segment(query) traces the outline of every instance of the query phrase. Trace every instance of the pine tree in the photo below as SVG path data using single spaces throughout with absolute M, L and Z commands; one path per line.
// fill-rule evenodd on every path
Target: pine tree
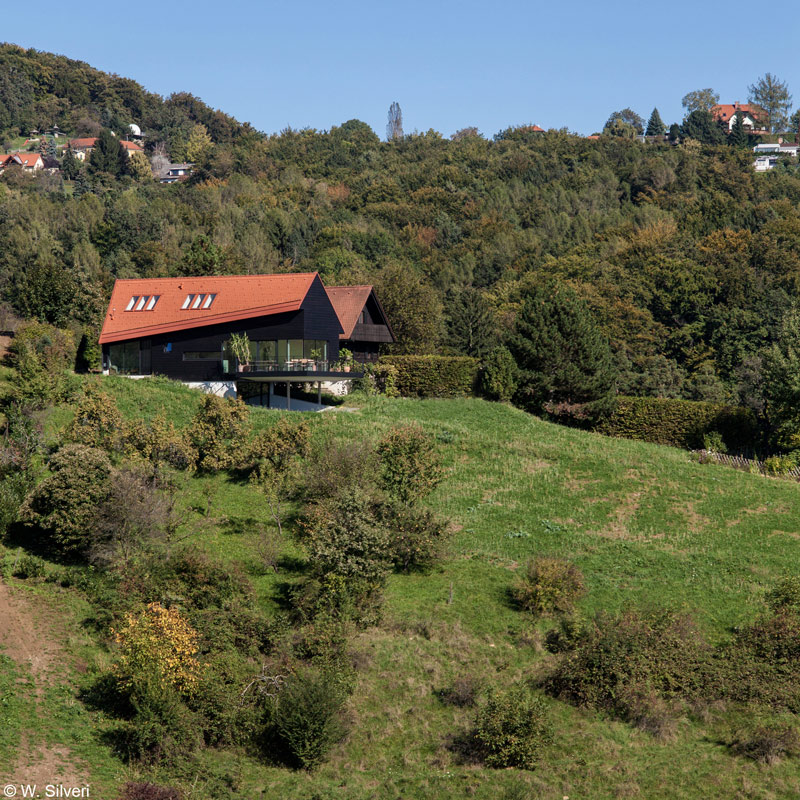
M 747 146 L 748 142 L 748 135 L 744 127 L 742 113 L 737 111 L 734 117 L 734 121 L 729 135 L 728 142 L 733 148 L 743 148 Z
M 666 132 L 666 126 L 661 118 L 657 108 L 654 108 L 652 112 L 647 125 L 646 134 L 648 136 L 663 136 Z
M 126 173 L 127 165 L 127 155 L 122 145 L 110 129 L 102 129 L 91 155 L 89 164 L 91 172 L 105 172 L 115 176 Z
M 520 369 L 517 401 L 530 411 L 540 412 L 549 404 L 567 404 L 580 407 L 587 416 L 596 416 L 607 410 L 612 403 L 616 372 L 608 342 L 598 329 L 590 310 L 571 290 L 552 282 L 533 288 L 525 298 L 514 332 L 508 340 L 508 347 Z
M 61 170 L 64 177 L 69 180 L 74 180 L 78 175 L 80 171 L 80 163 L 73 153 L 72 149 L 68 147 L 64 154 L 61 165 Z
M 75 179 L 73 190 L 73 196 L 79 197 L 93 190 L 90 182 L 86 176 L 85 172 L 81 169 L 78 173 Z

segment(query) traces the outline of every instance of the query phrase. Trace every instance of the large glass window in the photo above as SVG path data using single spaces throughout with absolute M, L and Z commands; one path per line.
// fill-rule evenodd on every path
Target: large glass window
M 124 374 L 138 374 L 140 370 L 139 357 L 139 341 L 134 341 L 109 345 L 109 371 L 113 373 Z
M 312 359 L 317 361 L 322 360 L 327 360 L 327 340 L 304 340 L 304 359 Z

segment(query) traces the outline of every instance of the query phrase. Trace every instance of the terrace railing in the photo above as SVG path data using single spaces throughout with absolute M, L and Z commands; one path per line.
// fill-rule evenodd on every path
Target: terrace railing
M 238 371 L 242 373 L 285 372 L 303 373 L 322 372 L 328 372 L 332 365 L 327 360 L 309 359 L 293 359 L 285 361 L 252 361 L 247 364 L 242 364 L 238 365 Z

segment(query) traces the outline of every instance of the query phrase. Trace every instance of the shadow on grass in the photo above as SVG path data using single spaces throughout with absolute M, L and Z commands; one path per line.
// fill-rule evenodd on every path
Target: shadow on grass
M 481 765 L 483 762 L 483 751 L 472 730 L 471 730 L 448 736 L 445 741 L 445 746 L 454 756 L 458 765 L 463 766 L 468 766 Z
M 254 517 L 248 516 L 246 517 L 228 516 L 221 523 L 219 527 L 222 534 L 227 535 L 244 535 L 257 529 L 263 523 Z

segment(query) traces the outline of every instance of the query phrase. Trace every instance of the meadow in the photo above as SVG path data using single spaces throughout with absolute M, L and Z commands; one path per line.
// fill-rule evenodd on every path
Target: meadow
M 509 406 L 476 399 L 422 400 L 353 397 L 344 408 L 308 416 L 316 443 L 376 439 L 396 424 L 416 423 L 435 436 L 446 478 L 424 502 L 451 522 L 447 559 L 430 574 L 391 575 L 382 622 L 355 634 L 351 647 L 359 682 L 347 706 L 352 730 L 327 763 L 311 773 L 267 766 L 242 751 L 207 749 L 200 755 L 206 770 L 229 787 L 230 797 L 355 798 L 575 798 L 662 797 L 779 798 L 800 794 L 800 771 L 790 758 L 768 766 L 732 755 L 728 743 L 753 712 L 730 705 L 681 717 L 675 735 L 665 742 L 601 713 L 546 699 L 555 722 L 555 737 L 535 771 L 491 770 L 464 759 L 456 743 L 469 730 L 475 710 L 444 704 L 439 694 L 464 678 L 480 688 L 501 687 L 547 675 L 557 657 L 542 646 L 553 619 L 535 620 L 515 607 L 508 592 L 517 571 L 534 555 L 568 558 L 582 570 L 588 590 L 579 607 L 584 615 L 628 609 L 674 609 L 691 613 L 711 642 L 723 642 L 765 610 L 765 595 L 778 579 L 794 573 L 800 556 L 800 494 L 796 483 L 696 462 L 688 452 L 559 427 Z M 143 777 L 190 788 L 189 798 L 210 796 L 191 774 L 147 772 L 116 760 L 108 739 L 112 722 L 77 699 L 89 673 L 108 667 L 112 656 L 88 624 L 86 603 L 77 589 L 8 577 L 18 549 L 4 549 L 5 581 L 38 604 L 44 636 L 56 642 L 61 653 L 43 691 L 29 667 L 0 656 L 0 775 L 22 743 L 67 748 L 91 776 L 94 796 L 109 798 L 124 780 Z M 262 497 L 248 484 L 220 474 L 187 478 L 181 489 L 182 513 L 193 544 L 245 571 L 265 609 L 279 610 L 281 587 L 302 573 L 304 550 L 286 533 L 277 570 L 266 569 L 258 556 L 258 528 L 271 523 Z M 110 379 L 102 380 L 127 418 L 149 418 L 163 412 L 180 427 L 187 425 L 202 395 L 165 380 Z M 62 405 L 49 414 L 46 431 L 51 441 L 70 419 L 71 407 Z M 252 409 L 251 418 L 255 430 L 273 425 L 283 412 Z M 35 716 L 24 699 L 42 691 Z M 781 713 L 762 711 L 766 719 L 779 720 Z

